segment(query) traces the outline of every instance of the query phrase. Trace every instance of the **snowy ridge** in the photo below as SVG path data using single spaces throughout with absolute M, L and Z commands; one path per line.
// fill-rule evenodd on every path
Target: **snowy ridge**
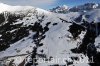
M 20 6 L 12 6 L 1 3 L 0 4 L 0 13 L 6 11 L 22 11 L 23 9 L 23 11 L 28 9 L 32 9 L 34 7 L 28 6 L 22 6 L 24 7 Z
M 2 3 L 0 3 L 0 13 L 5 12 L 3 11 L 14 12 L 18 12 L 23 11 L 21 12 L 28 11 L 32 11 L 37 8 L 30 6 L 13 6 Z M 42 13 L 44 12 L 47 13 L 47 11 L 39 8 L 36 9 L 41 12 L 39 12 L 39 13 L 43 12 Z

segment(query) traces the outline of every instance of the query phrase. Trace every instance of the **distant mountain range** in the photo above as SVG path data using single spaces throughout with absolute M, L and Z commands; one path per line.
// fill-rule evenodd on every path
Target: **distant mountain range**
M 83 12 L 91 10 L 100 8 L 100 4 L 92 3 L 87 3 L 85 4 L 73 7 L 69 7 L 65 5 L 63 6 L 58 6 L 52 9 L 50 9 L 51 12 L 60 13 L 75 12 L 79 12 L 83 11 Z

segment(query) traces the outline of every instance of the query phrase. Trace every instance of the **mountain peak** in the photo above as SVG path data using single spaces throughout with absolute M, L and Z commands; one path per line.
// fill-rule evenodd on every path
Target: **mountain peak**
M 58 6 L 52 9 L 50 9 L 51 12 L 60 13 L 67 13 L 65 12 L 69 10 L 69 7 L 66 5 L 62 5 L 64 6 Z
M 66 5 L 61 6 L 66 9 L 70 8 Z
M 100 8 L 100 4 L 96 3 L 87 3 L 82 5 L 76 6 L 71 8 L 70 11 L 75 11 L 73 12 L 82 11 L 87 11 Z

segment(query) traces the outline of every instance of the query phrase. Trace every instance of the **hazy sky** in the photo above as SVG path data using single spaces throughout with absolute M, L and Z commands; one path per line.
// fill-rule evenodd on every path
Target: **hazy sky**
M 87 3 L 93 3 L 91 2 L 96 3 L 100 3 L 100 0 L 0 0 L 0 2 L 11 5 L 28 5 L 41 8 L 45 9 L 49 9 L 55 7 L 59 5 L 67 5 L 71 7 L 77 5 Z

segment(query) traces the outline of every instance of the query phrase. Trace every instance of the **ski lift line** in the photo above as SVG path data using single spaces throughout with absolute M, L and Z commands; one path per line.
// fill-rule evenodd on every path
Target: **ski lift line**
M 74 22 L 69 22 L 63 19 L 58 17 L 59 19 L 67 23 L 72 23 Z
M 76 21 L 71 20 L 73 21 L 68 21 L 62 18 L 57 17 L 59 18 L 59 19 L 67 23 L 72 23 L 70 24 L 74 23 L 77 24 L 81 26 L 80 24 L 75 22 Z
M 70 24 L 74 23 L 81 26 L 82 27 L 86 29 L 87 29 L 87 27 L 83 25 L 79 24 L 74 21 L 69 22 L 63 19 L 58 17 L 59 19 L 67 23 L 72 23 Z

